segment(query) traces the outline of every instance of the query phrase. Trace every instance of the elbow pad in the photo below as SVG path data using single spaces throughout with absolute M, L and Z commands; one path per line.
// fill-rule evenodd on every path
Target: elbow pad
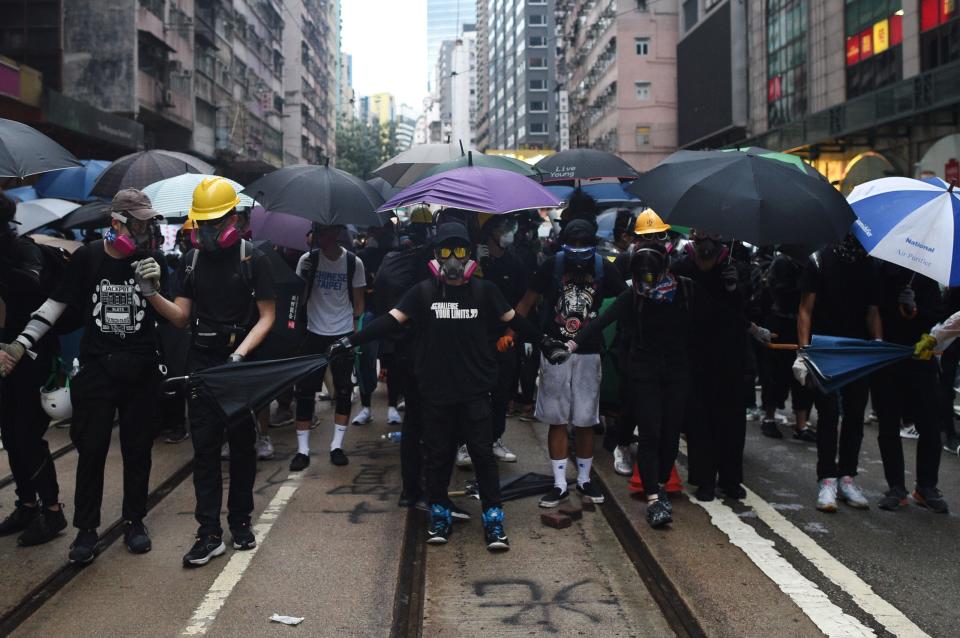
M 47 299 L 33 314 L 21 334 L 17 337 L 16 341 L 24 345 L 27 350 L 32 350 L 36 343 L 45 336 L 66 310 L 67 304 L 49 299 Z

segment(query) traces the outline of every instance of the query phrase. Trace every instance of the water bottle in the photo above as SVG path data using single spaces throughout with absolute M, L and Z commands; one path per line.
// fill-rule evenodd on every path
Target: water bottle
M 401 440 L 402 432 L 398 431 L 393 431 L 388 433 L 381 435 L 381 439 L 389 441 L 393 443 L 399 443 Z

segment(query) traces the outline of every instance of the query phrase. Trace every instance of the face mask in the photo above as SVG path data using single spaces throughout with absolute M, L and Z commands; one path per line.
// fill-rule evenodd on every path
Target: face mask
M 336 245 L 337 241 L 337 235 L 330 233 L 320 233 L 317 238 L 318 244 L 321 249 L 328 249 L 332 248 Z
M 498 243 L 501 248 L 506 249 L 514 243 L 515 233 L 511 231 L 500 236 Z
M 457 280 L 463 278 L 465 271 L 465 260 L 463 261 L 452 256 L 441 263 L 441 272 L 445 278 L 452 280 Z
M 634 288 L 637 292 L 644 293 L 648 292 L 658 284 L 666 271 L 667 262 L 666 257 L 662 249 L 658 247 L 641 247 L 636 250 L 631 259 L 631 272 Z
M 215 251 L 219 249 L 218 238 L 220 233 L 217 227 L 209 224 L 199 225 L 194 235 L 199 243 L 199 249 L 210 252 Z

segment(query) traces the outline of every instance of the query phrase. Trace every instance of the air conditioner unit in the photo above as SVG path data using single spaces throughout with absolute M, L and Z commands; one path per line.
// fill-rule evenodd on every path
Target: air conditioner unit
M 164 107 L 170 107 L 174 106 L 174 99 L 172 90 L 168 89 L 163 89 L 162 98 L 162 103 Z

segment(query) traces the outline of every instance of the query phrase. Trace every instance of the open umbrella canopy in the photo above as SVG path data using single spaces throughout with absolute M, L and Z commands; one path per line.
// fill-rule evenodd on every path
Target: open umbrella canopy
M 189 173 L 213 174 L 215 170 L 213 166 L 199 159 L 184 153 L 161 150 L 149 150 L 126 155 L 112 162 L 99 176 L 91 192 L 92 196 L 111 198 L 120 190 L 126 188 L 142 189 L 151 184 L 167 178 Z
M 79 207 L 77 203 L 51 198 L 43 198 L 17 204 L 15 216 L 15 220 L 18 224 L 17 229 L 18 235 L 24 235 L 44 226 L 57 222 L 69 213 Z
M 379 193 L 384 200 L 386 200 L 395 195 L 400 189 L 391 185 L 391 184 L 381 177 L 374 177 L 365 181 Z
M 155 210 L 167 218 L 177 219 L 186 217 L 191 206 L 194 191 L 201 181 L 215 176 L 209 174 L 187 173 L 157 181 L 141 189 L 150 199 Z M 253 199 L 245 195 L 240 195 L 239 207 L 250 208 L 254 205 Z M 238 193 L 243 190 L 243 186 L 235 181 L 224 178 Z
M 428 144 L 416 145 L 385 162 L 373 172 L 373 176 L 382 178 L 395 187 L 403 188 L 415 183 L 428 170 L 437 165 L 466 156 L 466 152 L 474 149 L 465 147 L 460 143 L 447 143 L 445 144 Z
M 810 174 L 794 164 L 751 152 L 705 151 L 678 151 L 628 185 L 626 190 L 637 195 L 668 223 L 688 226 L 758 245 L 770 245 L 786 243 L 818 245 L 835 242 L 847 234 L 855 217 L 843 196 L 824 179 Z
M 1 192 L 16 203 L 34 200 L 40 198 L 33 186 L 23 186 L 4 190 Z
M 260 206 L 255 206 L 251 213 L 250 227 L 254 241 L 267 240 L 281 247 L 304 251 L 309 249 L 306 236 L 310 229 L 312 223 L 305 218 L 283 213 L 278 213 L 267 211 Z
M 853 227 L 854 234 L 871 256 L 894 263 L 935 280 L 948 287 L 960 285 L 960 193 L 941 179 L 937 178 L 919 180 L 903 177 L 887 177 L 860 184 L 847 197 L 858 219 Z
M 111 202 L 95 201 L 80 206 L 63 217 L 57 225 L 57 227 L 63 230 L 75 229 L 93 229 L 107 227 L 110 223 Z
M 405 189 L 380 207 L 380 212 L 407 206 L 424 205 L 437 205 L 487 213 L 501 214 L 530 209 L 557 207 L 562 203 L 537 182 L 517 173 L 496 168 L 469 167 L 450 170 L 425 179 Z
M 892 363 L 912 357 L 913 347 L 879 341 L 875 341 L 819 335 L 813 335 L 810 346 L 800 350 L 800 354 L 818 385 L 828 394 L 855 380 L 862 378 L 883 367 Z
M 543 174 L 542 181 L 547 182 L 607 178 L 615 178 L 627 180 L 632 180 L 639 176 L 638 172 L 625 161 L 612 153 L 586 148 L 577 148 L 558 152 L 541 159 L 535 166 Z
M 68 151 L 50 138 L 28 125 L 8 119 L 0 118 L 0 177 L 11 177 L 22 178 L 35 174 L 62 169 L 81 166 L 80 161 Z
M 37 193 L 42 197 L 66 199 L 81 202 L 85 202 L 97 199 L 91 193 L 94 184 L 102 172 L 109 166 L 110 162 L 102 160 L 81 160 L 83 166 L 46 173 L 39 178 L 35 186 Z
M 249 184 L 243 192 L 255 200 L 268 211 L 299 216 L 317 224 L 334 225 L 381 226 L 381 221 L 374 211 L 384 201 L 379 193 L 364 181 L 344 171 L 327 166 L 305 165 L 286 166 L 270 173 Z
M 539 180 L 540 173 L 535 167 L 522 161 L 507 156 L 491 155 L 469 151 L 466 156 L 462 156 L 435 166 L 427 170 L 421 175 L 420 179 L 458 168 L 472 166 L 494 168 L 510 171 Z
M 579 187 L 582 192 L 591 196 L 600 206 L 611 206 L 622 205 L 635 206 L 639 205 L 641 200 L 637 195 L 627 192 L 622 184 L 606 182 L 607 183 L 584 184 Z M 569 200 L 575 190 L 573 186 L 554 184 L 548 184 L 544 187 L 557 197 L 565 202 Z

